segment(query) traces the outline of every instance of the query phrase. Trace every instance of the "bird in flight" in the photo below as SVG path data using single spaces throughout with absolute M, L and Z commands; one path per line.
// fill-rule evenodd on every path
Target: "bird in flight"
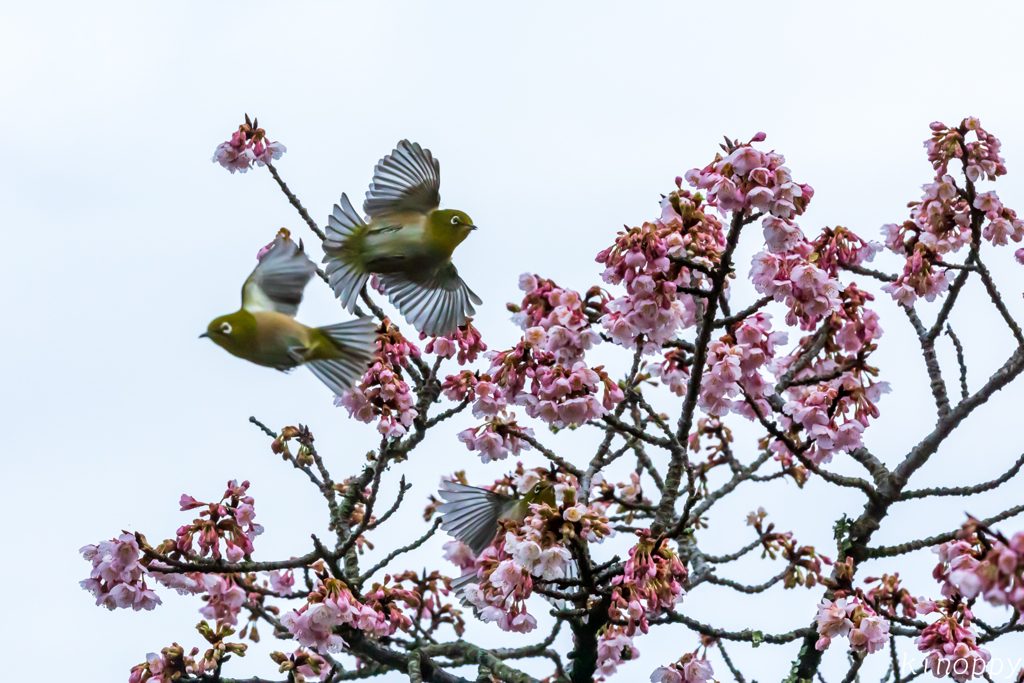
M 368 368 L 376 350 L 376 326 L 370 318 L 363 317 L 330 326 L 311 328 L 294 320 L 305 288 L 316 268 L 304 252 L 301 240 L 297 246 L 289 237 L 287 230 L 282 229 L 243 285 L 241 308 L 237 311 L 214 319 L 200 338 L 207 338 L 233 355 L 257 364 L 286 372 L 302 364 L 337 395 L 352 387 Z
M 439 209 L 439 162 L 418 144 L 404 140 L 377 164 L 363 205 L 366 221 L 356 212 L 344 193 L 329 218 L 324 244 L 326 269 L 330 284 L 346 309 L 354 312 L 357 299 L 370 274 L 378 274 L 386 295 L 416 330 L 432 336 L 451 334 L 476 312 L 473 305 L 483 303 L 460 277 L 451 259 L 454 251 L 476 227 L 466 213 L 452 209 Z

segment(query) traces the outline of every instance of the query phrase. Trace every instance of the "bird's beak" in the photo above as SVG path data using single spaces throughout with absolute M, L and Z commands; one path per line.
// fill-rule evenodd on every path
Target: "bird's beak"
M 205 333 L 200 334 L 198 338 L 209 338 L 209 336 L 210 336 L 208 332 L 203 332 Z
M 477 226 L 472 224 L 468 224 L 467 227 L 469 227 L 470 230 L 476 230 L 477 228 Z

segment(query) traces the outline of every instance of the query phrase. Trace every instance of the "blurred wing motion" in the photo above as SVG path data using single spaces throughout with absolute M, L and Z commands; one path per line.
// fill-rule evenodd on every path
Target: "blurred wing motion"
M 438 494 L 446 501 L 436 507 L 442 518 L 441 527 L 452 536 L 465 544 L 478 556 L 491 544 L 497 534 L 497 526 L 500 518 L 508 516 L 516 502 L 514 498 L 484 489 L 473 487 L 450 481 L 443 481 Z
M 458 274 L 456 267 L 449 262 L 432 269 L 385 273 L 380 276 L 385 291 L 391 302 L 417 330 L 431 336 L 440 336 L 452 333 L 460 326 L 465 324 L 467 318 L 475 314 L 474 304 L 480 305 L 482 301 L 467 285 Z
M 324 259 L 329 283 L 344 307 L 351 312 L 354 310 L 358 296 L 370 275 L 363 257 L 363 247 L 368 227 L 352 206 L 346 195 L 342 193 L 340 205 L 336 204 L 328 220 L 326 235 L 323 245 L 326 255 Z
M 430 150 L 425 150 L 417 143 L 402 140 L 393 151 L 378 162 L 363 206 L 364 213 L 374 218 L 391 214 L 409 212 L 425 214 L 439 206 L 439 162 L 431 156 Z
M 305 254 L 301 242 L 297 245 L 280 233 L 275 239 L 270 249 L 259 262 L 244 284 L 242 290 L 242 309 L 251 312 L 265 312 L 272 311 L 294 317 L 302 300 L 304 288 L 317 268 Z
M 361 317 L 347 322 L 316 328 L 332 342 L 335 352 L 328 358 L 316 359 L 305 362 L 305 366 L 337 395 L 352 387 L 363 375 L 372 362 L 376 352 L 377 326 L 370 317 Z

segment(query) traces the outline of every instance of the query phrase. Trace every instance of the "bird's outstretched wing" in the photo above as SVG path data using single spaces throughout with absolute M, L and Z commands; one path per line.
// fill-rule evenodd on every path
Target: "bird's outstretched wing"
M 467 285 L 458 274 L 456 267 L 450 261 L 434 269 L 380 274 L 381 282 L 390 301 L 417 330 L 431 336 L 440 336 L 452 333 L 460 326 L 466 323 L 467 318 L 475 314 L 474 304 L 480 305 L 482 301 Z
M 439 162 L 417 143 L 402 140 L 393 151 L 378 162 L 363 207 L 364 213 L 374 218 L 390 214 L 405 212 L 414 212 L 425 214 L 439 206 Z
M 346 195 L 342 194 L 340 204 L 335 204 L 332 213 L 328 219 L 326 238 L 323 243 L 325 254 L 324 260 L 330 285 L 345 308 L 350 312 L 354 311 L 359 294 L 371 274 L 366 266 L 362 248 L 368 226 L 355 210 Z
M 288 316 L 294 317 L 302 300 L 304 288 L 317 268 L 304 252 L 301 242 L 297 245 L 284 234 L 279 233 L 268 252 L 261 259 L 244 284 L 242 290 L 242 308 L 250 312 L 275 311 Z
M 497 533 L 498 520 L 505 515 L 514 503 L 514 498 L 484 489 L 468 486 L 452 481 L 443 481 L 438 494 L 446 501 L 436 507 L 442 518 L 441 527 L 456 539 L 466 544 L 476 556 L 491 544 Z

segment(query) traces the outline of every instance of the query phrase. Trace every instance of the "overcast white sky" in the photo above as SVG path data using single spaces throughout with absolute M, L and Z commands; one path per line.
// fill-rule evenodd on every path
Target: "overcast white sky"
M 0 335 L 0 424 L 9 441 L 0 463 L 5 617 L 0 622 L 6 680 L 68 676 L 91 682 L 126 680 L 130 667 L 173 641 L 198 646 L 198 602 L 163 591 L 164 605 L 151 613 L 106 612 L 77 586 L 89 569 L 76 550 L 128 529 L 158 542 L 191 517 L 176 510 L 181 493 L 214 499 L 229 478 L 249 479 L 265 534 L 257 542 L 257 559 L 277 559 L 307 552 L 310 532 L 325 530 L 325 512 L 316 492 L 269 451 L 267 439 L 246 421 L 253 414 L 274 427 L 307 422 L 337 480 L 356 471 L 375 441 L 373 428 L 350 421 L 309 373 L 280 374 L 239 361 L 196 337 L 212 317 L 233 310 L 256 251 L 284 225 L 319 249 L 264 169 L 233 177 L 208 159 L 247 112 L 289 149 L 278 168 L 319 223 L 342 192 L 361 197 L 376 161 L 403 137 L 419 141 L 441 159 L 443 205 L 466 210 L 481 228 L 456 254 L 459 271 L 485 301 L 476 322 L 494 349 L 516 341 L 503 304 L 518 299 L 517 275 L 535 271 L 582 291 L 600 280 L 594 258 L 620 227 L 656 217 L 658 199 L 686 169 L 709 162 L 723 134 L 747 139 L 759 130 L 816 195 L 801 223 L 807 233 L 839 223 L 873 239 L 883 223 L 903 220 L 930 172 L 921 144 L 933 119 L 953 123 L 971 114 L 1002 139 L 1010 173 L 996 188 L 1008 206 L 1024 207 L 1024 130 L 1020 113 L 1021 11 L 1016 3 L 648 3 L 180 3 L 6 3 L 0 9 L 0 223 L 6 255 L 0 274 L 6 334 Z M 700 542 L 707 552 L 731 552 L 751 539 L 742 517 L 761 504 L 782 528 L 834 555 L 830 529 L 840 514 L 858 515 L 862 499 L 812 483 L 803 491 L 783 482 L 747 489 L 720 505 Z M 923 365 L 905 320 L 888 300 L 879 302 L 885 337 L 875 359 L 893 386 L 867 444 L 889 465 L 897 463 L 934 420 Z M 921 471 L 919 486 L 983 482 L 1006 469 L 1021 452 L 1019 387 L 1002 392 Z M 378 552 L 422 534 L 421 505 L 442 474 L 464 466 L 478 482 L 500 476 L 506 463 L 484 467 L 453 438 L 472 421 L 459 419 L 433 432 L 404 469 L 415 485 L 391 536 L 377 535 Z M 711 587 L 690 597 L 681 610 L 718 626 L 779 632 L 808 624 L 821 591 L 774 591 L 753 601 Z M 884 545 L 955 528 L 965 510 L 982 517 L 1021 501 L 1017 481 L 989 499 L 901 504 L 874 539 Z M 952 322 L 967 348 L 975 388 L 1009 355 L 1013 343 L 975 286 Z M 697 645 L 697 636 L 678 626 L 636 640 L 642 659 L 621 669 L 623 679 L 638 680 Z M 733 647 L 730 651 L 749 679 L 783 678 L 798 647 Z M 1013 311 L 1022 314 L 1020 271 L 1007 248 L 986 254 Z M 326 288 L 313 281 L 298 319 L 322 325 L 346 318 Z M 931 555 L 922 552 L 899 565 L 915 593 L 935 594 Z M 273 675 L 267 639 L 226 675 Z M 778 568 L 753 562 L 721 569 L 720 575 L 757 584 Z M 410 559 L 408 567 L 439 566 L 440 537 Z M 839 680 L 846 657 L 838 646 L 825 656 L 825 680 Z M 488 644 L 530 641 L 481 626 L 470 634 Z M 741 454 L 750 459 L 756 433 L 736 423 Z M 593 438 L 578 432 L 559 445 L 570 458 Z M 740 248 L 741 273 L 760 243 L 754 230 Z M 952 346 L 941 340 L 940 355 L 955 393 Z M 992 648 L 997 658 L 1020 652 L 1018 639 Z M 881 675 L 888 658 L 876 654 L 864 670 Z M 598 356 L 620 369 L 626 360 L 613 353 Z M 718 679 L 730 677 L 714 653 Z M 858 472 L 842 457 L 836 470 Z M 523 666 L 542 674 L 544 661 Z

